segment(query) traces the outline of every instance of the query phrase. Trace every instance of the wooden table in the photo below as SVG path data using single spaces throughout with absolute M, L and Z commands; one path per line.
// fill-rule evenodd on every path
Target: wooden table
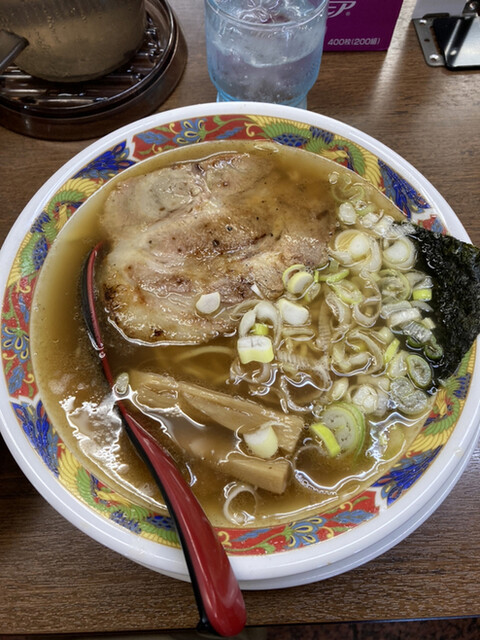
M 189 586 L 142 568 L 94 542 L 57 514 L 26 480 L 1 440 L 0 443 L 0 634 L 39 634 L 160 631 L 196 627 L 197 613 Z M 325 54 L 319 78 L 309 97 L 309 108 L 357 127 L 391 147 L 423 173 L 450 203 L 475 243 L 480 245 L 479 185 L 480 171 L 480 72 L 454 72 L 426 66 L 411 21 L 414 0 L 406 0 L 389 52 L 350 52 Z M 480 615 L 480 508 L 480 451 L 478 447 L 461 479 L 440 508 L 417 531 L 393 549 L 364 566 L 324 582 L 272 592 L 245 592 L 249 626 L 263 625 L 472 616 Z M 27 138 L 0 127 L 0 237 L 2 241 L 26 203 L 56 169 L 91 142 L 56 142 Z M 199 0 L 171 0 L 189 44 L 188 65 L 180 84 L 160 109 L 215 100 L 215 90 L 209 81 L 205 63 L 202 4 Z

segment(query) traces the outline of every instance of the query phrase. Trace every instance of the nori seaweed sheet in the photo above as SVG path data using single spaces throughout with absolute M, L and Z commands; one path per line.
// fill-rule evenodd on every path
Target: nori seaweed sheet
M 454 373 L 466 352 L 470 349 L 480 331 L 480 250 L 471 244 L 465 243 L 453 237 L 440 234 L 412 224 L 413 232 L 408 234 L 416 244 L 419 256 L 417 267 L 431 276 L 433 281 L 433 298 L 430 303 L 433 308 L 433 319 L 437 325 L 434 331 L 436 338 L 443 348 L 444 354 L 435 367 L 435 377 L 444 380 Z

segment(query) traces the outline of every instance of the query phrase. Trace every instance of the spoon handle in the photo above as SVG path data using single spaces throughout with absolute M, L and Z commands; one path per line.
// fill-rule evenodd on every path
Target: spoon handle
M 128 435 L 145 461 L 161 490 L 169 511 L 175 523 L 184 553 L 201 619 L 199 625 L 199 629 L 214 631 L 222 636 L 232 636 L 240 633 L 246 623 L 246 613 L 243 597 L 227 556 L 219 539 L 190 488 L 168 453 L 128 412 L 120 401 L 119 407 Z
M 175 523 L 186 561 L 200 615 L 199 630 L 216 632 L 220 636 L 228 637 L 240 633 L 246 623 L 246 612 L 243 597 L 224 548 L 188 484 L 176 466 L 169 453 L 131 415 L 121 400 L 117 400 L 117 405 L 128 436 L 149 468 L 161 491 L 169 511 Z M 110 387 L 114 387 L 114 380 L 105 351 L 95 305 L 94 268 L 100 245 L 96 245 L 90 254 L 84 268 L 82 287 L 82 303 L 88 332 L 100 359 L 106 379 Z

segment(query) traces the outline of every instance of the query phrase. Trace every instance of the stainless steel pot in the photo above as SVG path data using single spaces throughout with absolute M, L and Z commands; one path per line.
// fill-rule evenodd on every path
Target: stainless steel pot
M 146 17 L 144 0 L 0 0 L 0 71 L 14 59 L 19 68 L 30 75 L 55 82 L 74 82 L 87 80 L 107 74 L 127 62 L 142 42 Z

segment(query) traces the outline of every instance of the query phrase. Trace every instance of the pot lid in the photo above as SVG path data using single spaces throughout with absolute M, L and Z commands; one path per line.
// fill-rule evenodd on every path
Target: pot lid
M 150 114 L 169 96 L 181 78 L 187 59 L 187 48 L 181 28 L 168 4 L 163 0 L 146 0 L 147 17 L 145 33 L 142 45 L 126 65 L 103 77 L 79 83 L 59 84 L 42 80 L 26 74 L 14 65 L 9 66 L 0 77 L 0 123 L 7 128 L 28 136 L 56 140 L 77 140 L 98 137 L 116 129 L 122 125 Z

